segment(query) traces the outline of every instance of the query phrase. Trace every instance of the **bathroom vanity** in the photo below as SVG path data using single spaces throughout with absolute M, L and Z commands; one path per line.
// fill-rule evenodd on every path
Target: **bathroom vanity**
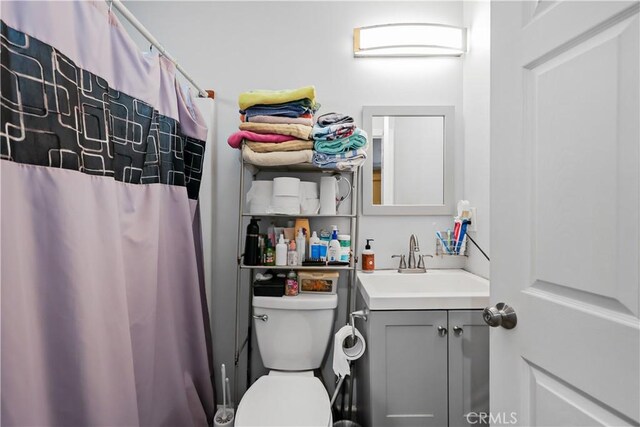
M 367 320 L 356 324 L 367 342 L 367 349 L 363 357 L 356 362 L 357 412 L 359 421 L 364 427 L 379 426 L 458 426 L 470 425 L 465 414 L 489 412 L 489 328 L 482 319 L 482 309 L 489 304 L 489 281 L 462 270 L 430 270 L 425 274 L 400 274 L 395 271 L 377 271 L 372 274 L 358 273 L 357 309 L 368 310 Z M 473 423 L 478 418 L 469 418 Z

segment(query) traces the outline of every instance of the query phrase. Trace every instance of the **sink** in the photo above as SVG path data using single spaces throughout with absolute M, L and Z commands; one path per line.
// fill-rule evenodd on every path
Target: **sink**
M 394 270 L 380 270 L 373 273 L 364 273 L 360 271 L 357 274 L 359 291 L 370 310 L 417 310 L 440 309 L 482 309 L 489 305 L 489 281 L 466 271 L 459 269 L 430 269 L 427 273 L 419 274 L 401 274 Z

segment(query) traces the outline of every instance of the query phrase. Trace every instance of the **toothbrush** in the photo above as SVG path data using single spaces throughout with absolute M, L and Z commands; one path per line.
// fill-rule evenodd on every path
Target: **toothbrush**
M 454 235 L 453 237 L 454 243 L 453 245 L 455 249 L 455 247 L 458 240 L 461 226 L 461 222 L 459 219 L 455 219 L 454 226 Z
M 456 252 L 459 256 L 463 241 L 465 237 L 467 228 L 469 221 L 465 219 L 462 222 L 460 233 L 456 244 Z
M 448 254 L 451 254 L 452 252 L 448 245 L 444 240 L 440 232 L 441 231 L 436 231 L 436 235 L 444 249 L 446 250 Z

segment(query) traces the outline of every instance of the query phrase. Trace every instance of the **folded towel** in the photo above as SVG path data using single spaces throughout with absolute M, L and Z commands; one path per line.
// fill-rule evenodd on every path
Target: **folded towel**
M 313 150 L 313 141 L 297 140 L 286 141 L 279 143 L 268 143 L 245 140 L 245 144 L 253 151 L 256 153 L 275 152 L 309 150 Z
M 263 104 L 265 105 L 280 104 L 307 98 L 311 100 L 312 102 L 315 101 L 315 88 L 312 86 L 308 86 L 290 90 L 279 90 L 275 91 L 271 90 L 258 90 L 241 93 L 239 96 L 238 103 L 240 109 L 244 110 L 255 105 Z
M 358 128 L 356 128 L 353 134 L 346 138 L 337 139 L 332 141 L 317 140 L 314 144 L 315 151 L 328 154 L 338 154 L 364 147 L 367 143 L 367 136 L 366 132 Z
M 360 149 L 348 151 L 347 152 L 334 155 L 324 154 L 325 153 L 314 152 L 313 159 L 313 164 L 321 168 L 329 168 L 341 170 L 349 170 L 361 165 L 367 159 L 366 146 Z
M 331 112 L 333 113 L 327 113 L 322 115 L 317 118 L 317 123 L 321 126 L 328 126 L 341 123 L 352 123 L 354 122 L 353 118 L 347 115 L 341 113 L 337 113 Z
M 312 135 L 313 140 L 323 140 L 327 141 L 336 139 L 345 138 L 353 134 L 356 127 L 354 123 L 340 123 L 338 124 L 332 125 L 324 127 L 317 124 L 313 126 Z
M 309 117 L 296 117 L 294 118 L 278 116 L 272 116 L 258 115 L 251 117 L 247 120 L 243 114 L 241 117 L 241 121 L 244 122 L 262 123 L 281 124 L 300 124 L 308 126 L 313 126 L 313 122 L 312 115 L 309 114 Z
M 240 124 L 239 129 L 264 134 L 272 134 L 289 135 L 298 139 L 309 140 L 311 139 L 311 135 L 312 127 L 299 124 L 281 124 L 259 123 L 246 122 Z M 249 139 L 254 139 L 250 138 L 246 138 Z
M 228 137 L 228 144 L 233 148 L 240 148 L 243 139 L 246 139 L 258 142 L 267 143 L 278 143 L 292 140 L 297 139 L 293 136 L 283 134 L 267 133 L 257 133 L 245 130 L 242 130 L 235 133 Z
M 294 118 L 303 116 L 307 114 L 313 114 L 318 110 L 320 105 L 307 98 L 299 100 L 281 104 L 266 105 L 258 104 L 244 110 L 240 110 L 240 114 L 245 114 L 247 118 L 248 118 L 258 115 L 281 116 Z
M 309 150 L 282 152 L 256 153 L 247 146 L 245 145 L 242 149 L 243 158 L 245 162 L 258 166 L 279 166 L 306 163 L 311 163 L 313 156 L 313 151 Z

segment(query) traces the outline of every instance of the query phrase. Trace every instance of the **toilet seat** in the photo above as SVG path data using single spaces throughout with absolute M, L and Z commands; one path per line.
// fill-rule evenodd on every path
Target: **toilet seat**
M 327 392 L 319 379 L 302 373 L 298 375 L 282 375 L 274 372 L 259 378 L 247 391 L 241 400 L 236 414 L 235 427 L 260 426 L 264 427 L 277 426 L 311 426 L 326 427 L 332 425 L 332 418 L 329 398 Z

